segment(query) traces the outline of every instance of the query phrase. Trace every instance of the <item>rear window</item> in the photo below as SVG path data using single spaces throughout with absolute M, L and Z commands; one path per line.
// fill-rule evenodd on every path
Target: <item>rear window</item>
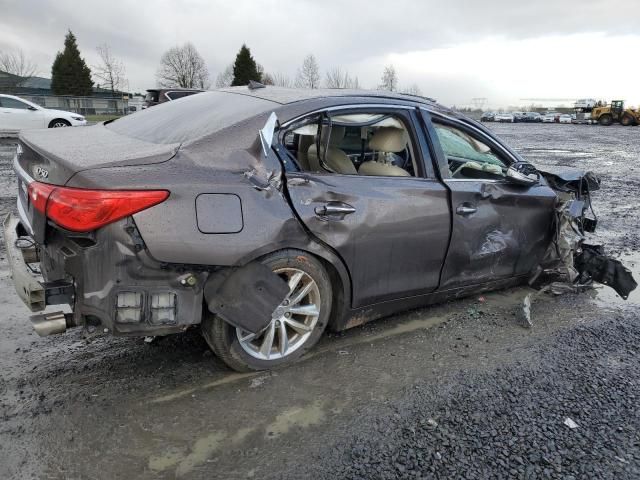
M 273 109 L 277 108 L 280 104 L 250 96 L 216 91 L 212 91 L 186 97 L 179 102 L 166 102 L 152 108 L 143 110 L 136 115 L 123 117 L 107 124 L 107 128 L 119 134 L 154 143 L 185 143 L 211 134 L 249 118 Z

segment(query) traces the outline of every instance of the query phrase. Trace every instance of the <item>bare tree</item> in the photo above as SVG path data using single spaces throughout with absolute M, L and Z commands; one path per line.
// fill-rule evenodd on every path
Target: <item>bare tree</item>
M 301 68 L 298 70 L 295 82 L 295 86 L 298 88 L 306 88 L 315 89 L 320 87 L 320 74 L 318 62 L 313 54 L 309 54 L 304 59 Z
M 262 73 L 262 83 L 265 85 L 270 85 L 289 88 L 293 87 L 293 82 L 290 77 L 286 76 L 285 74 L 279 73 L 273 73 L 275 74 L 267 73 Z
M 106 43 L 96 48 L 100 57 L 101 63 L 92 67 L 92 73 L 97 79 L 96 84 L 114 92 L 121 90 L 125 84 L 125 69 L 123 63 L 112 55 L 110 48 Z
M 347 89 L 356 88 L 360 88 L 359 81 L 357 77 L 351 77 L 348 71 L 344 71 L 339 67 L 334 67 L 326 72 L 325 80 L 325 84 L 327 88 Z
M 198 52 L 193 44 L 188 42 L 181 46 L 176 46 L 168 50 L 162 55 L 159 68 L 156 75 L 159 86 L 166 87 L 197 88 L 205 89 L 210 87 L 209 78 L 209 73 L 204 60 Z
M 11 86 L 17 86 L 26 80 L 36 75 L 38 69 L 37 65 L 27 59 L 22 50 L 18 50 L 14 52 L 0 52 L 0 71 L 8 73 L 17 77 Z
M 215 82 L 215 88 L 225 88 L 231 86 L 232 81 L 234 76 L 233 71 L 233 64 L 229 64 L 222 72 L 217 75 Z
M 382 90 L 395 91 L 398 89 L 398 79 L 396 71 L 393 65 L 389 65 L 385 67 L 382 78 L 382 84 L 378 87 Z
M 422 92 L 418 85 L 414 83 L 408 86 L 403 87 L 400 91 L 405 94 L 417 96 L 422 96 Z

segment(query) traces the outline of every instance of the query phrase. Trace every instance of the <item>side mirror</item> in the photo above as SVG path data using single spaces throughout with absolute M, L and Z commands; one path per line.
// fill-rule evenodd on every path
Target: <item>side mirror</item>
M 39 110 L 38 109 L 32 106 L 28 106 L 28 108 L 27 106 L 28 110 L 35 111 Z
M 506 177 L 510 183 L 526 186 L 530 186 L 538 184 L 541 176 L 534 166 L 526 162 L 517 162 L 508 167 L 506 173 Z

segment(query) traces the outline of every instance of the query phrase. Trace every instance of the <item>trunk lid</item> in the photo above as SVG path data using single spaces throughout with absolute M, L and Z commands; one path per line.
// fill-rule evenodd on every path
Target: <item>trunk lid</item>
M 18 211 L 23 224 L 36 241 L 41 244 L 45 244 L 46 218 L 35 209 L 30 200 L 28 193 L 28 185 L 34 181 L 63 186 L 77 173 L 86 170 L 116 166 L 148 165 L 167 161 L 173 157 L 181 144 L 160 144 L 148 142 L 119 134 L 100 125 L 85 127 L 23 131 L 20 135 L 20 144 L 14 162 L 14 166 L 18 179 Z
M 26 130 L 19 134 L 23 152 L 18 159 L 18 165 L 35 180 L 64 186 L 75 173 L 85 170 L 115 166 L 145 165 L 167 161 L 174 156 L 180 145 L 176 143 L 172 144 L 161 144 L 148 142 L 119 134 L 101 124 L 90 127 L 82 127 L 58 129 Z

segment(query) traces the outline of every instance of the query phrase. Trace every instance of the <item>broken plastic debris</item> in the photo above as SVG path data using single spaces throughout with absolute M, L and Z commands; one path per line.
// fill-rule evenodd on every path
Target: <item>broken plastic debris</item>
M 579 427 L 578 426 L 571 418 L 567 417 L 566 417 L 563 423 L 571 429 L 575 429 Z
M 531 298 L 532 294 L 530 293 L 524 297 L 522 309 L 524 318 L 529 326 L 533 326 L 531 319 Z

